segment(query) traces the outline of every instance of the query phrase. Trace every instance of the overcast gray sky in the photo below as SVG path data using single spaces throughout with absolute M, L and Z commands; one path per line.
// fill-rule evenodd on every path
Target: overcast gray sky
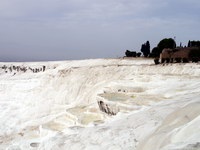
M 200 0 L 0 0 L 0 61 L 30 61 L 53 60 L 67 60 L 76 59 L 99 58 L 113 58 L 123 56 L 126 49 L 140 51 L 141 45 L 148 40 L 150 41 L 151 49 L 158 44 L 159 41 L 164 38 L 176 38 L 177 45 L 181 42 L 185 45 L 187 45 L 188 40 L 200 40 Z

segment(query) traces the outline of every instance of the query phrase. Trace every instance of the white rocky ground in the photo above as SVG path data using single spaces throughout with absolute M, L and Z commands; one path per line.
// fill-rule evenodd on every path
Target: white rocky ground
M 37 149 L 42 150 L 99 150 L 156 150 L 160 149 L 167 150 L 180 150 L 185 149 L 196 150 L 200 148 L 200 64 L 189 63 L 185 64 L 154 65 L 151 59 L 98 59 L 91 60 L 56 62 L 18 63 L 0 63 L 0 149 L 17 150 L 33 150 Z M 18 66 L 30 69 L 27 70 L 12 70 L 13 66 Z M 33 68 L 38 68 L 37 73 L 33 73 Z M 41 69 L 45 66 L 45 70 Z

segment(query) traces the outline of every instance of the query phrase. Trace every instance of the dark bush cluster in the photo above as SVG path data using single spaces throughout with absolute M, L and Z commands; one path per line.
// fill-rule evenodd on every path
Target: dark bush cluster
M 189 39 L 188 43 L 188 47 L 200 47 L 200 41 L 190 41 Z
M 141 55 L 141 53 L 139 51 L 138 53 L 134 51 L 125 50 L 127 51 L 125 53 L 126 57 L 140 57 Z

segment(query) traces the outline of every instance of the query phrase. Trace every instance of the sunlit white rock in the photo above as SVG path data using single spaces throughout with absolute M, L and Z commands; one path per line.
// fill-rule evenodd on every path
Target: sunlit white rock
M 0 149 L 68 149 L 115 149 L 146 149 L 150 150 L 163 149 L 200 149 L 199 141 L 200 137 L 199 127 L 200 105 L 200 64 L 191 63 L 185 64 L 154 65 L 152 59 L 96 59 L 94 60 L 66 61 L 60 62 L 15 63 L 0 63 L 0 144 Z M 21 72 L 6 70 L 1 68 L 4 64 L 9 67 L 13 65 L 34 68 L 42 68 L 36 73 L 31 71 Z M 101 110 L 97 101 L 103 101 L 112 114 Z M 46 70 L 41 70 L 44 65 Z

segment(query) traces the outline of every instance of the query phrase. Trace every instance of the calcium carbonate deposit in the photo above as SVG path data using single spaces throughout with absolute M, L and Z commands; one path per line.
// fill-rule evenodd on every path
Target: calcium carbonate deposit
M 71 61 L 23 63 L 0 63 L 0 149 L 5 150 L 161 150 L 196 150 L 200 149 L 200 63 L 174 64 L 166 64 L 154 65 L 153 60 L 140 58 L 138 59 L 102 59 Z

